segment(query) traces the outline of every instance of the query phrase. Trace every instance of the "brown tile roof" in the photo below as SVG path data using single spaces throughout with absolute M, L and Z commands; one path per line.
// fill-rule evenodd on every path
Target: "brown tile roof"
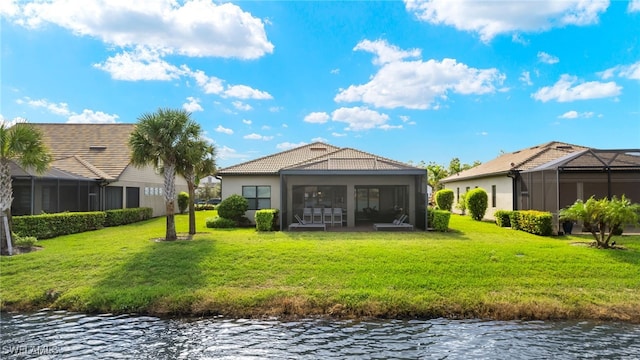
M 574 152 L 589 149 L 586 147 L 555 141 L 520 150 L 502 155 L 497 158 L 460 173 L 456 175 L 452 175 L 442 180 L 443 183 L 451 182 L 465 179 L 489 176 L 499 174 L 505 174 L 512 170 L 522 171 L 534 168 Z
M 247 162 L 222 169 L 218 171 L 218 175 L 278 174 L 282 170 L 378 170 L 419 169 L 409 165 L 350 148 L 340 148 L 320 142 L 314 143 L 271 155 Z
M 43 132 L 44 139 L 52 154 L 53 158 L 52 166 L 67 172 L 88 178 L 114 180 L 118 178 L 130 162 L 130 150 L 128 146 L 128 139 L 134 128 L 135 124 L 46 124 L 30 123 Z

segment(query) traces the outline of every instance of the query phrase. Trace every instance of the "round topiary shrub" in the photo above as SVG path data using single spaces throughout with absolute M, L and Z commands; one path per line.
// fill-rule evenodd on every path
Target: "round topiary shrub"
M 243 197 L 237 194 L 234 194 L 221 201 L 217 207 L 218 215 L 223 218 L 234 220 L 238 224 L 242 222 L 243 218 L 245 217 L 245 213 L 248 209 L 248 201 Z
M 188 207 L 189 203 L 189 194 L 185 192 L 180 192 L 178 195 L 178 199 L 177 197 L 179 211 L 181 214 L 185 212 Z
M 443 189 L 436 192 L 435 197 L 437 206 L 441 210 L 451 211 L 454 199 L 454 194 L 453 190 L 449 189 Z
M 468 211 L 470 216 L 475 220 L 480 221 L 484 218 L 488 205 L 488 197 L 487 193 L 484 189 L 480 188 L 476 188 L 468 191 L 465 198 L 466 202 L 466 207 Z

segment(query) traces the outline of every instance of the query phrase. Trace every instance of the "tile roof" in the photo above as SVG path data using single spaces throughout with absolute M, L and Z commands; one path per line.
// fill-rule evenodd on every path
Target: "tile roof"
M 83 177 L 94 179 L 116 180 L 130 163 L 130 150 L 128 146 L 128 138 L 136 126 L 132 124 L 46 124 L 30 123 L 36 128 L 42 131 L 45 141 L 53 156 L 52 166 L 64 171 Z
M 559 158 L 575 152 L 588 149 L 587 147 L 554 141 L 501 155 L 495 159 L 477 166 L 468 170 L 463 171 L 456 175 L 452 175 L 440 181 L 443 183 L 451 182 L 460 180 L 508 173 L 510 171 L 515 170 L 519 171 L 528 170 L 542 165 Z
M 382 170 L 419 169 L 406 164 L 354 149 L 337 147 L 319 142 L 314 143 L 271 155 L 222 169 L 217 172 L 218 175 L 230 175 L 269 174 L 276 175 L 282 170 Z

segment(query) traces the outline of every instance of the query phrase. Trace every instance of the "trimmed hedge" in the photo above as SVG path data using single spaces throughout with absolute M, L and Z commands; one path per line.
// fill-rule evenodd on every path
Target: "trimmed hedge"
M 487 193 L 484 189 L 480 188 L 475 188 L 467 192 L 465 199 L 466 203 L 466 207 L 468 211 L 470 216 L 475 220 L 480 221 L 484 218 L 488 205 L 488 197 Z
M 259 231 L 273 231 L 275 228 L 275 224 L 277 219 L 278 213 L 278 209 L 264 209 L 256 211 L 254 218 L 256 225 L 256 229 Z
M 217 216 L 216 217 L 208 218 L 206 220 L 206 227 L 209 228 L 232 228 L 236 227 L 236 221 L 229 219 Z
M 124 225 L 146 220 L 151 218 L 153 212 L 152 208 L 144 207 L 146 208 L 133 208 L 121 209 L 109 210 L 105 211 L 106 215 L 104 226 L 108 227 Z
M 106 215 L 106 212 L 69 212 L 65 213 L 48 214 L 13 217 L 13 231 L 21 236 L 32 236 L 38 239 L 46 239 L 64 235 L 71 234 L 100 229 L 104 227 Z
M 184 214 L 187 209 L 189 205 L 189 194 L 183 191 L 178 194 L 177 200 L 179 212 L 180 214 Z
M 520 211 L 511 211 L 509 214 L 509 221 L 513 230 L 521 230 L 520 225 Z
M 449 189 L 441 189 L 435 193 L 435 197 L 437 206 L 441 210 L 451 211 L 454 199 L 454 194 L 453 190 Z
M 434 229 L 435 231 L 444 232 L 448 231 L 448 228 L 451 215 L 449 211 L 430 208 L 428 210 L 428 226 Z
M 497 210 L 494 214 L 495 220 L 497 225 L 501 227 L 511 227 L 511 223 L 510 218 L 513 211 L 505 210 Z
M 546 212 L 533 210 L 528 210 L 526 211 L 518 211 L 518 228 L 523 231 L 531 233 L 536 235 L 547 236 L 551 235 L 553 230 L 552 224 L 553 220 L 553 216 L 550 212 Z
M 249 207 L 248 200 L 240 195 L 236 194 L 233 194 L 220 202 L 217 207 L 218 215 L 223 218 L 234 220 L 237 224 L 242 224 L 245 214 Z

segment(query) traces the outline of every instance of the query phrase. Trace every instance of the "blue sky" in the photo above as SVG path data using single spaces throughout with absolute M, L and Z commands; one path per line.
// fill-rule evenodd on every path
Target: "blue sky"
M 23 119 L 33 123 L 48 122 L 136 123 L 138 117 L 163 107 L 188 109 L 217 148 L 220 168 L 316 141 L 363 150 L 404 162 L 432 161 L 446 165 L 453 156 L 467 163 L 490 160 L 503 151 L 512 151 L 554 140 L 599 148 L 640 148 L 640 1 L 469 1 L 457 0 L 357 2 L 271 1 L 216 2 L 209 0 L 177 1 L 116 1 L 106 0 L 22 1 L 0 0 L 1 61 L 0 118 L 7 122 Z

